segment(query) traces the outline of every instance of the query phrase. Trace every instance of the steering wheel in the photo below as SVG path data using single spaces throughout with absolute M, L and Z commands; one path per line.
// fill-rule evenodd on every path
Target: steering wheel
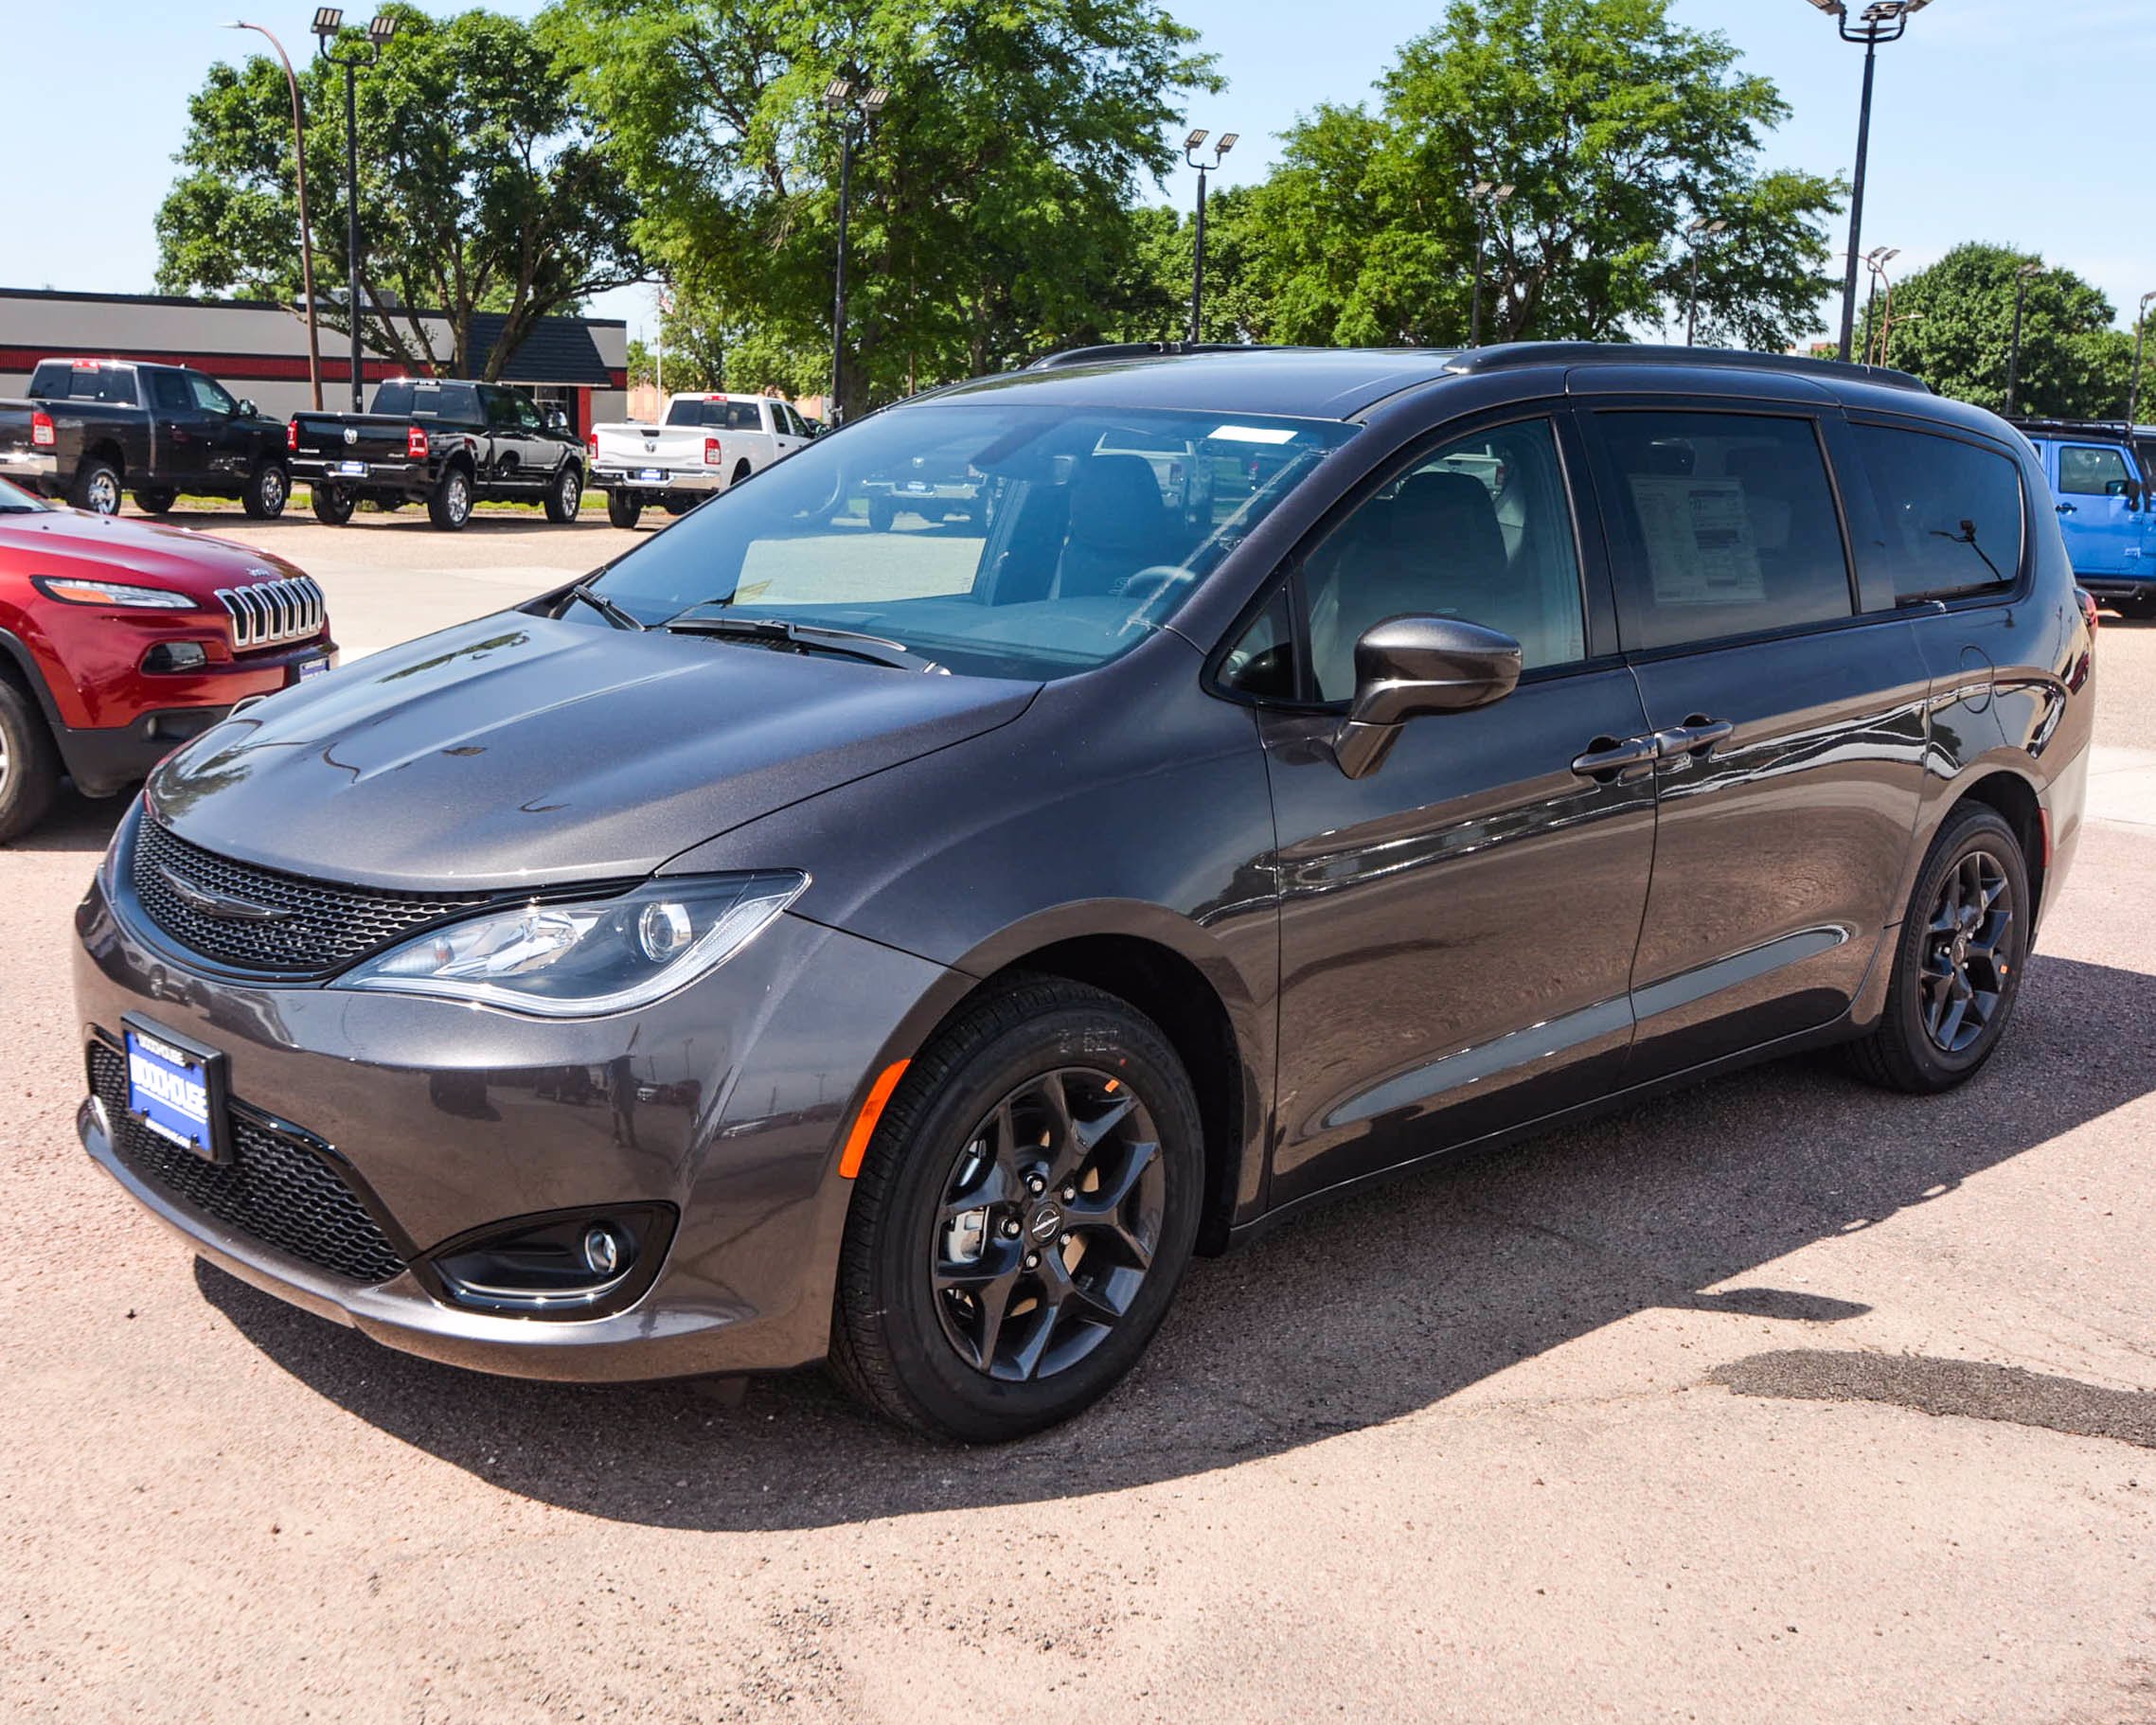
M 1120 585 L 1118 596 L 1149 600 L 1166 596 L 1194 583 L 1197 578 L 1194 572 L 1178 565 L 1153 565 L 1139 571 L 1125 579 Z

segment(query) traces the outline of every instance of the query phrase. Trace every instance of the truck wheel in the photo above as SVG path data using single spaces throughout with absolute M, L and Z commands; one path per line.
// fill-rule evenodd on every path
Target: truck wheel
M 260 462 L 250 476 L 242 491 L 241 500 L 246 516 L 258 520 L 276 519 L 282 514 L 289 500 L 290 490 L 289 475 L 281 462 L 272 461 Z
M 738 485 L 749 477 L 753 471 L 749 462 L 744 458 L 738 463 L 729 480 L 729 488 Z
M 701 500 L 689 498 L 669 497 L 664 500 L 663 507 L 668 515 L 677 518 L 685 516 L 696 507 Z
M 643 507 L 642 500 L 634 494 L 619 490 L 610 490 L 607 495 L 608 517 L 611 525 L 618 528 L 633 528 L 640 518 Z
M 574 461 L 566 462 L 548 493 L 545 504 L 545 514 L 549 522 L 558 525 L 566 525 L 576 521 L 579 511 L 583 486 L 582 473 Z
M 60 765 L 56 750 L 42 715 L 28 696 L 10 681 L 0 680 L 0 842 L 10 840 L 32 827 L 47 811 L 59 786 Z
M 868 512 L 870 525 L 873 530 L 881 532 L 890 532 L 895 525 L 898 510 L 894 501 L 880 497 L 872 497 L 869 501 Z
M 169 487 L 143 487 L 134 490 L 131 494 L 136 507 L 147 514 L 163 514 L 172 507 L 178 495 L 177 489 Z
M 350 490 L 342 487 L 316 483 L 310 486 L 312 510 L 317 519 L 327 525 L 343 526 L 351 519 L 356 504 L 356 498 Z
M 460 467 L 450 467 L 428 500 L 428 510 L 431 523 L 437 529 L 451 532 L 462 529 L 470 518 L 472 507 L 472 483 L 470 475 Z
M 117 514 L 121 504 L 122 489 L 119 473 L 109 463 L 92 457 L 80 468 L 70 493 L 70 501 L 76 507 L 109 516 Z

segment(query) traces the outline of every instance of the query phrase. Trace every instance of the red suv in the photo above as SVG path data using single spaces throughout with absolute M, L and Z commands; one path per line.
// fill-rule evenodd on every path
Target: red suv
M 244 697 L 277 690 L 330 668 L 335 658 L 323 593 L 312 579 L 282 560 L 237 542 L 168 526 L 76 512 L 0 480 L 0 842 L 17 836 L 43 816 L 64 771 L 88 796 L 108 795 L 141 778 L 164 754 L 215 723 Z

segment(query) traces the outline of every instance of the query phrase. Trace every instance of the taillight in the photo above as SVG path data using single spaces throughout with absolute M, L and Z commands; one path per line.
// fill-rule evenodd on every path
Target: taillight
M 721 462 L 721 441 L 716 437 L 707 436 L 704 440 L 703 460 L 706 466 L 718 466 Z
M 429 435 L 423 426 L 412 425 L 407 428 L 407 458 L 411 460 L 425 460 L 430 453 Z
M 35 410 L 32 416 L 32 443 L 35 448 L 53 448 L 56 443 L 56 434 L 54 422 L 49 414 L 42 410 Z
M 587 432 L 585 439 L 589 454 L 596 459 L 598 452 L 598 441 L 597 436 L 596 429 Z
M 2095 599 L 2087 590 L 2076 587 L 2076 594 L 2083 619 L 2092 635 L 2097 631 L 2099 625 L 2099 614 Z
M 287 435 L 287 444 L 288 450 L 296 452 L 299 448 L 299 430 L 297 420 L 294 418 L 288 422 Z

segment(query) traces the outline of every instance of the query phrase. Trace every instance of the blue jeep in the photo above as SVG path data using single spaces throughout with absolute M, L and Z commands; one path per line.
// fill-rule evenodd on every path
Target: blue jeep
M 2031 441 L 2042 462 L 2076 579 L 2082 587 L 2123 614 L 2156 614 L 2156 509 L 2150 504 L 2156 489 L 2156 431 L 2137 430 L 2123 423 L 2020 418 L 2014 422 Z

